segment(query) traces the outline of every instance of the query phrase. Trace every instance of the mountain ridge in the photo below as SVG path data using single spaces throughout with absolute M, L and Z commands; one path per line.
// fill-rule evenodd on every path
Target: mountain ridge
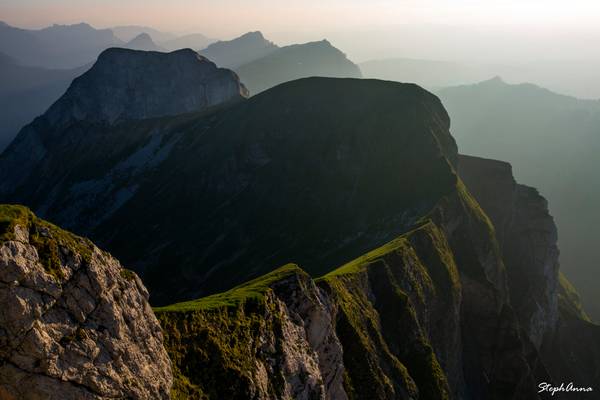
M 258 31 L 246 33 L 234 39 L 226 41 L 218 41 L 209 45 L 204 49 L 198 52 L 207 57 L 218 65 L 222 67 L 234 69 L 240 66 L 269 54 L 278 49 L 278 46 L 272 42 L 265 39 L 262 33 Z
M 267 55 L 239 66 L 236 71 L 247 86 L 251 94 L 254 95 L 282 83 L 292 80 L 311 77 L 354 78 L 362 78 L 362 74 L 358 66 L 349 60 L 343 52 L 333 46 L 326 39 L 320 41 L 291 45 L 279 48 Z

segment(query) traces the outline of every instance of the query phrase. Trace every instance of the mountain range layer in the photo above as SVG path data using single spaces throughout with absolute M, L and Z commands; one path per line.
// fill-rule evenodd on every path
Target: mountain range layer
M 159 334 L 135 274 L 120 269 L 117 262 L 87 241 L 60 230 L 19 206 L 0 207 L 2 269 L 11 275 L 0 280 L 5 301 L 35 311 L 38 297 L 47 294 L 57 299 L 56 314 L 32 311 L 24 321 L 5 310 L 0 315 L 0 339 L 13 341 L 0 369 L 0 395 L 18 397 L 23 389 L 19 377 L 27 374 L 36 393 L 57 393 L 43 383 L 60 377 L 73 393 L 85 393 L 94 399 L 121 397 L 170 398 L 223 399 L 551 399 L 551 393 L 538 393 L 540 382 L 574 381 L 580 387 L 593 387 L 599 376 L 599 327 L 589 321 L 572 286 L 559 272 L 556 228 L 544 200 L 535 189 L 515 183 L 509 164 L 460 155 L 449 130 L 450 120 L 439 99 L 416 85 L 357 79 L 307 78 L 283 84 L 249 98 L 234 72 L 221 69 L 190 50 L 166 54 L 119 49 L 108 51 L 42 116 L 23 129 L 0 158 L 0 202 L 24 203 L 43 217 L 93 239 L 143 276 L 163 332 Z M 570 398 L 598 398 L 594 393 L 569 393 Z M 54 363 L 34 362 L 47 354 L 57 355 Z M 140 361 L 151 368 L 132 375 Z M 173 76 L 167 83 L 156 77 Z
M 230 41 L 220 41 L 210 45 L 212 41 L 201 35 L 193 34 L 166 40 L 170 36 L 149 28 L 134 26 L 118 27 L 113 30 L 121 36 L 111 41 L 102 40 L 106 32 L 85 26 L 86 34 L 77 39 L 79 47 L 70 41 L 71 36 L 77 35 L 82 26 L 65 26 L 55 27 L 65 42 L 61 48 L 65 49 L 72 45 L 73 61 L 68 61 L 69 57 L 63 56 L 64 65 L 76 65 L 77 68 L 59 69 L 47 67 L 56 65 L 52 60 L 46 60 L 37 48 L 30 48 L 33 44 L 23 44 L 25 51 L 20 47 L 15 50 L 14 45 L 35 34 L 45 39 L 46 31 L 28 31 L 4 25 L 0 27 L 0 53 L 0 70 L 0 104 L 5 111 L 0 116 L 0 152 L 9 144 L 23 126 L 46 111 L 68 88 L 72 80 L 87 71 L 103 50 L 112 46 L 134 50 L 162 52 L 184 48 L 201 49 L 200 53 L 221 67 L 237 68 L 251 95 L 287 81 L 312 76 L 349 77 L 362 77 L 359 68 L 347 59 L 345 55 L 326 41 L 289 46 L 281 48 L 269 41 L 259 32 L 250 32 Z M 41 55 L 35 66 L 27 66 L 30 62 L 20 58 L 20 51 L 35 52 Z M 85 65 L 79 64 L 81 59 L 86 59 Z M 153 37 L 162 40 L 157 42 Z

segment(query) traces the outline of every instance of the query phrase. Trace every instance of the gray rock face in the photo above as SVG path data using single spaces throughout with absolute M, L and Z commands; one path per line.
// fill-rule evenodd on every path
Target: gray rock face
M 0 232 L 0 314 L 0 399 L 105 399 L 124 398 L 147 399 L 168 399 L 172 380 L 170 361 L 163 347 L 161 329 L 148 302 L 148 293 L 136 275 L 121 268 L 119 262 L 87 241 L 69 234 L 36 218 L 24 208 L 17 208 L 23 218 L 10 226 L 5 234 Z
M 308 276 L 298 274 L 276 283 L 272 288 L 280 300 L 284 303 L 290 320 L 303 327 L 299 336 L 306 342 L 316 362 L 317 379 L 322 383 L 324 399 L 329 400 L 347 400 L 348 397 L 343 386 L 343 375 L 344 371 L 342 346 L 335 332 L 332 314 L 332 306 L 327 298 Z
M 74 80 L 67 93 L 53 105 L 46 114 L 52 125 L 61 125 L 75 121 L 102 122 L 111 124 L 120 120 L 141 119 L 186 113 L 200 110 L 247 96 L 247 92 L 233 71 L 217 68 L 215 64 L 191 50 L 185 49 L 169 53 L 147 52 L 115 48 L 103 52 L 91 70 Z
M 289 265 L 265 277 L 264 297 L 254 300 L 246 299 L 225 309 L 207 303 L 203 306 L 193 302 L 157 309 L 157 314 L 165 332 L 165 345 L 173 360 L 175 375 L 174 395 L 179 397 L 220 399 L 231 398 L 266 400 L 348 400 L 343 384 L 344 369 L 342 346 L 336 334 L 330 307 L 325 298 L 310 277 L 296 266 Z M 250 283 L 239 288 L 241 294 L 252 287 Z

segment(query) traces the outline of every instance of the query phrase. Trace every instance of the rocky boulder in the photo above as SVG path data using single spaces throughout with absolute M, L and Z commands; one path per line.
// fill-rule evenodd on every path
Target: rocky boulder
M 3 306 L 0 310 L 0 399 L 105 399 L 124 398 L 147 399 L 168 399 L 172 381 L 170 361 L 163 347 L 163 339 L 160 327 L 147 300 L 149 295 L 140 280 L 134 273 L 122 268 L 118 261 L 96 247 L 89 241 L 70 234 L 36 217 L 28 209 L 18 206 L 0 206 L 0 302 Z

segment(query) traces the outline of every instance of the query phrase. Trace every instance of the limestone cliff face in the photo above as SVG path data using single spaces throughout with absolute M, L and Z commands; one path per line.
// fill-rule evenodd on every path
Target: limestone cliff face
M 0 346 L 0 399 L 105 399 L 124 398 L 147 399 L 168 399 L 172 380 L 170 361 L 163 347 L 160 327 L 148 303 L 148 294 L 137 275 L 121 268 L 119 262 L 84 239 L 79 238 L 37 218 L 25 208 L 14 206 L 0 206 Z
M 504 162 L 460 155 L 459 162 L 460 176 L 492 220 L 496 228 L 507 272 L 511 307 L 515 310 L 518 321 L 517 327 L 522 336 L 521 345 L 537 382 L 547 382 L 559 387 L 561 382 L 573 382 L 579 387 L 594 387 L 600 377 L 600 327 L 592 323 L 583 310 L 575 289 L 559 271 L 557 239 L 557 230 L 552 217 L 549 213 L 547 201 L 533 188 L 518 184 L 514 181 L 510 165 Z M 555 398 L 576 399 L 600 399 L 599 393 L 571 393 L 556 393 Z
M 533 188 L 517 184 L 513 178 L 511 166 L 507 163 L 462 155 L 459 160 L 459 169 L 461 177 L 492 220 L 497 230 L 499 240 L 508 274 L 511 304 L 519 317 L 522 327 L 534 346 L 539 349 L 546 335 L 552 335 L 558 319 L 558 263 L 557 230 L 553 219 L 548 210 L 547 201 Z

